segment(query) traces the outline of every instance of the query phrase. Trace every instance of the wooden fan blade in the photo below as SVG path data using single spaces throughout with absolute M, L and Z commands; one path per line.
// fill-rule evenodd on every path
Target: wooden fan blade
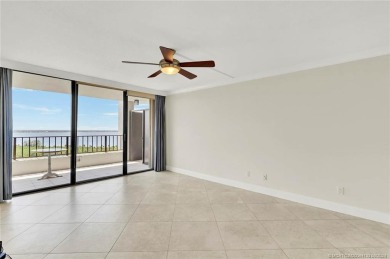
M 149 76 L 148 77 L 148 78 L 152 78 L 157 76 L 162 73 L 161 70 L 160 70 L 156 71 L 156 72 Z
M 173 62 L 173 55 L 174 55 L 176 51 L 172 49 L 161 46 L 160 45 L 160 49 L 163 56 L 165 60 L 165 61 L 169 62 Z
M 197 77 L 197 75 L 193 74 L 186 70 L 182 69 L 180 69 L 179 72 L 180 74 L 186 77 L 191 80 Z
M 157 63 L 152 63 L 138 62 L 126 61 L 122 61 L 122 63 L 133 64 L 138 64 L 153 65 L 160 65 Z
M 215 67 L 215 62 L 211 60 L 207 61 L 202 61 L 186 62 L 180 63 L 180 66 L 183 67 Z

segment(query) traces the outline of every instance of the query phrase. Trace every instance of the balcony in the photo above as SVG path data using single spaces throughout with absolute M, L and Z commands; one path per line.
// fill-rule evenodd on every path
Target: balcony
M 18 193 L 31 190 L 56 186 L 70 183 L 70 136 L 31 136 L 27 137 L 13 137 L 13 192 Z M 110 176 L 119 175 L 123 173 L 123 150 L 122 143 L 123 135 L 86 135 L 77 137 L 77 181 L 82 181 Z M 133 160 L 128 162 L 128 172 L 140 171 L 149 169 L 151 167 L 140 157 L 134 157 Z M 48 172 L 49 164 L 49 158 L 51 161 L 51 171 L 61 176 L 56 178 L 40 179 Z

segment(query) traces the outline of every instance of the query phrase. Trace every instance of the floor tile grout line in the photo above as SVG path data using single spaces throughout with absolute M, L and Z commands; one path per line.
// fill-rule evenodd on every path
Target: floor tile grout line
M 60 208 L 47 216 L 40 221 L 39 223 L 44 224 L 43 221 L 45 220 L 56 213 L 63 209 L 71 203 L 68 203 L 64 205 Z M 44 206 L 46 205 L 41 205 Z
M 82 223 L 82 224 L 87 223 L 88 219 L 92 217 L 100 208 L 104 206 L 104 204 L 97 204 L 95 205 L 99 205 L 97 209 L 96 207 L 96 210 L 95 210 L 88 216 L 87 217 Z M 84 205 L 82 204 L 73 204 L 77 206 L 78 205 Z M 96 204 L 89 204 L 87 205 L 92 205 L 92 206 Z M 99 223 L 104 223 L 102 222 L 96 222 Z M 91 223 L 93 223 L 92 221 Z
M 261 222 L 261 221 L 258 220 L 256 214 L 255 216 L 256 220 L 262 227 L 267 233 L 268 235 L 274 242 L 279 248 L 281 251 L 282 249 L 280 245 L 266 228 Z M 244 203 L 247 208 L 247 209 L 251 211 L 247 204 L 248 203 Z M 289 257 L 286 254 L 287 258 Z M 283 252 L 284 254 L 284 251 Z
M 113 243 L 110 249 L 107 253 L 106 257 L 105 258 L 107 258 L 107 256 L 111 253 L 113 248 L 125 230 L 128 225 L 131 221 L 131 219 L 135 213 L 135 212 L 139 206 L 139 203 L 137 207 L 134 211 L 132 215 L 129 220 L 125 224 L 122 230 L 119 234 L 115 241 Z
M 306 223 L 305 220 L 302 220 L 303 224 L 304 224 L 308 227 L 318 235 L 325 240 L 330 244 L 332 245 L 332 247 L 338 250 L 338 248 L 331 242 L 318 231 Z
M 59 246 L 73 233 L 78 229 L 85 223 L 87 219 L 84 220 L 84 221 L 76 223 L 65 223 L 67 224 L 78 224 L 78 226 L 72 231 L 61 241 L 48 253 L 48 255 L 50 254 Z M 93 214 L 104 204 L 87 204 L 90 205 L 101 205 L 91 214 Z M 67 205 L 87 205 L 85 204 L 78 204 L 70 203 Z M 88 193 L 92 193 L 90 192 L 86 192 L 81 197 Z M 64 205 L 63 209 L 65 207 Z M 63 224 L 65 224 L 64 223 L 60 223 Z
M 8 243 L 12 241 L 14 239 L 20 235 L 24 233 L 28 230 L 35 226 L 36 225 L 40 223 L 31 223 L 31 226 L 30 226 L 26 229 L 20 233 L 10 239 L 6 241 Z M 0 228 L 1 230 L 1 226 L 0 224 Z M 30 223 L 25 223 L 27 224 L 28 224 Z M 24 224 L 24 223 L 20 223 L 23 224 Z
M 386 244 L 380 240 L 376 237 L 372 235 L 366 231 L 362 229 L 357 226 L 356 226 L 349 221 L 353 221 L 355 220 L 346 219 L 342 221 L 344 221 L 345 222 L 350 225 L 351 225 L 356 229 L 364 233 L 380 243 L 384 244 L 385 246 Z
M 137 206 L 134 211 L 132 215 L 127 222 L 121 232 L 118 236 L 108 252 L 105 258 L 109 257 L 108 256 L 111 252 L 113 248 L 121 236 L 128 225 L 131 221 L 131 220 L 134 216 L 141 203 L 146 196 L 149 191 L 143 196 L 143 197 L 137 205 Z M 130 174 L 129 176 L 131 176 Z
M 22 224 L 30 224 L 32 225 L 25 230 L 18 234 L 14 237 L 7 241 L 8 242 L 9 242 L 20 235 L 24 233 L 31 228 L 39 224 L 65 224 L 63 223 L 45 223 L 43 222 L 44 220 L 58 212 L 70 204 L 71 203 L 66 204 L 62 207 L 50 214 L 41 220 L 41 221 L 33 223 L 19 223 Z M 30 206 L 48 206 L 46 205 L 26 205 L 26 208 Z M 47 197 L 49 195 L 46 195 L 40 199 L 38 200 L 40 200 Z M 22 210 L 25 208 L 21 209 Z M 55 206 L 54 204 L 53 206 Z M 69 224 L 71 224 L 70 222 Z
M 172 218 L 170 232 L 169 236 L 168 247 L 167 251 L 166 258 L 167 259 L 169 254 L 171 243 L 172 231 L 174 222 L 174 218 L 177 204 L 177 192 L 176 192 L 174 208 L 174 210 Z M 178 191 L 178 187 L 177 185 L 177 189 Z
M 342 220 L 342 219 L 332 213 L 330 212 L 332 211 L 325 210 L 330 213 L 337 218 L 333 219 L 305 219 L 295 213 L 294 212 L 294 211 L 288 208 L 290 206 L 286 206 L 286 204 L 281 203 L 281 205 L 285 205 L 283 207 L 298 218 L 302 220 Z M 311 206 L 306 205 L 302 204 L 294 205 L 296 204 L 293 205 L 297 206 L 308 207 L 313 207 Z M 320 209 L 322 208 L 318 208 L 314 207 L 316 209 Z
M 211 210 L 213 214 L 216 226 L 217 226 L 218 231 L 221 242 L 224 248 L 224 252 L 226 256 L 227 259 L 228 257 L 225 244 L 223 240 L 222 236 L 218 223 L 216 219 L 215 213 L 213 208 L 211 202 L 208 192 L 206 192 L 207 197 L 209 201 L 209 204 L 211 208 Z
M 74 232 L 84 223 L 65 223 L 68 224 L 78 224 L 78 226 L 65 237 L 48 253 L 46 254 L 50 254 L 61 244 Z M 63 222 L 62 224 L 64 224 Z

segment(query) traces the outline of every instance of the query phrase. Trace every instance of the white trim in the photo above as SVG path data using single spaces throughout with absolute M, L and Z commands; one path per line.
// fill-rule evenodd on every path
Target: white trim
M 209 175 L 175 167 L 167 166 L 167 170 L 197 178 L 230 186 L 247 190 L 272 196 L 279 198 L 312 206 L 325 209 L 350 215 L 387 224 L 390 224 L 390 215 L 382 212 L 360 208 L 338 203 L 293 193 L 251 184 L 229 179 Z
M 312 62 L 300 64 L 288 67 L 283 67 L 273 70 L 263 71 L 255 75 L 239 77 L 222 81 L 216 83 L 193 87 L 189 88 L 170 91 L 167 92 L 167 95 L 171 95 L 184 93 L 202 90 L 211 88 L 224 86 L 238 83 L 248 81 L 260 79 L 275 76 L 296 72 L 318 68 L 339 64 L 361 60 L 390 54 L 390 47 L 384 47 L 347 55 L 342 57 L 338 57 L 329 59 L 325 59 L 317 62 Z
M 19 70 L 27 72 L 34 73 L 56 77 L 72 80 L 85 82 L 88 83 L 105 86 L 116 88 L 122 90 L 129 90 L 151 94 L 157 95 L 161 95 L 165 96 L 167 93 L 164 91 L 160 91 L 152 89 L 119 82 L 100 78 L 69 72 L 30 64 L 9 60 L 1 59 L 0 66 L 16 70 Z
M 288 67 L 283 67 L 278 69 L 260 72 L 259 74 L 234 78 L 221 81 L 211 84 L 209 84 L 171 91 L 162 91 L 133 85 L 95 77 L 44 67 L 34 65 L 5 59 L 0 59 L 0 66 L 23 71 L 65 78 L 78 81 L 82 81 L 94 84 L 103 85 L 125 90 L 130 90 L 165 96 L 190 92 L 229 85 L 237 83 L 259 79 L 286 74 L 301 71 L 313 69 L 332 65 L 345 63 L 384 55 L 388 55 L 390 52 L 390 47 L 384 47 L 347 55 L 346 56 L 323 60 L 315 62 L 306 63 Z

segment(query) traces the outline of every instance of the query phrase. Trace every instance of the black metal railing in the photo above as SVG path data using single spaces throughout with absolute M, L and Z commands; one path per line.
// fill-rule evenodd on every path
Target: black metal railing
M 64 155 L 68 156 L 71 152 L 70 147 L 70 136 L 33 136 L 29 137 L 13 137 L 13 159 L 24 158 L 29 158 L 45 156 L 44 154 L 37 152 L 39 149 L 60 150 L 51 154 L 53 156 Z M 118 151 L 123 149 L 122 142 L 123 144 L 123 135 L 90 135 L 86 136 L 77 136 L 77 154 L 88 153 Z

